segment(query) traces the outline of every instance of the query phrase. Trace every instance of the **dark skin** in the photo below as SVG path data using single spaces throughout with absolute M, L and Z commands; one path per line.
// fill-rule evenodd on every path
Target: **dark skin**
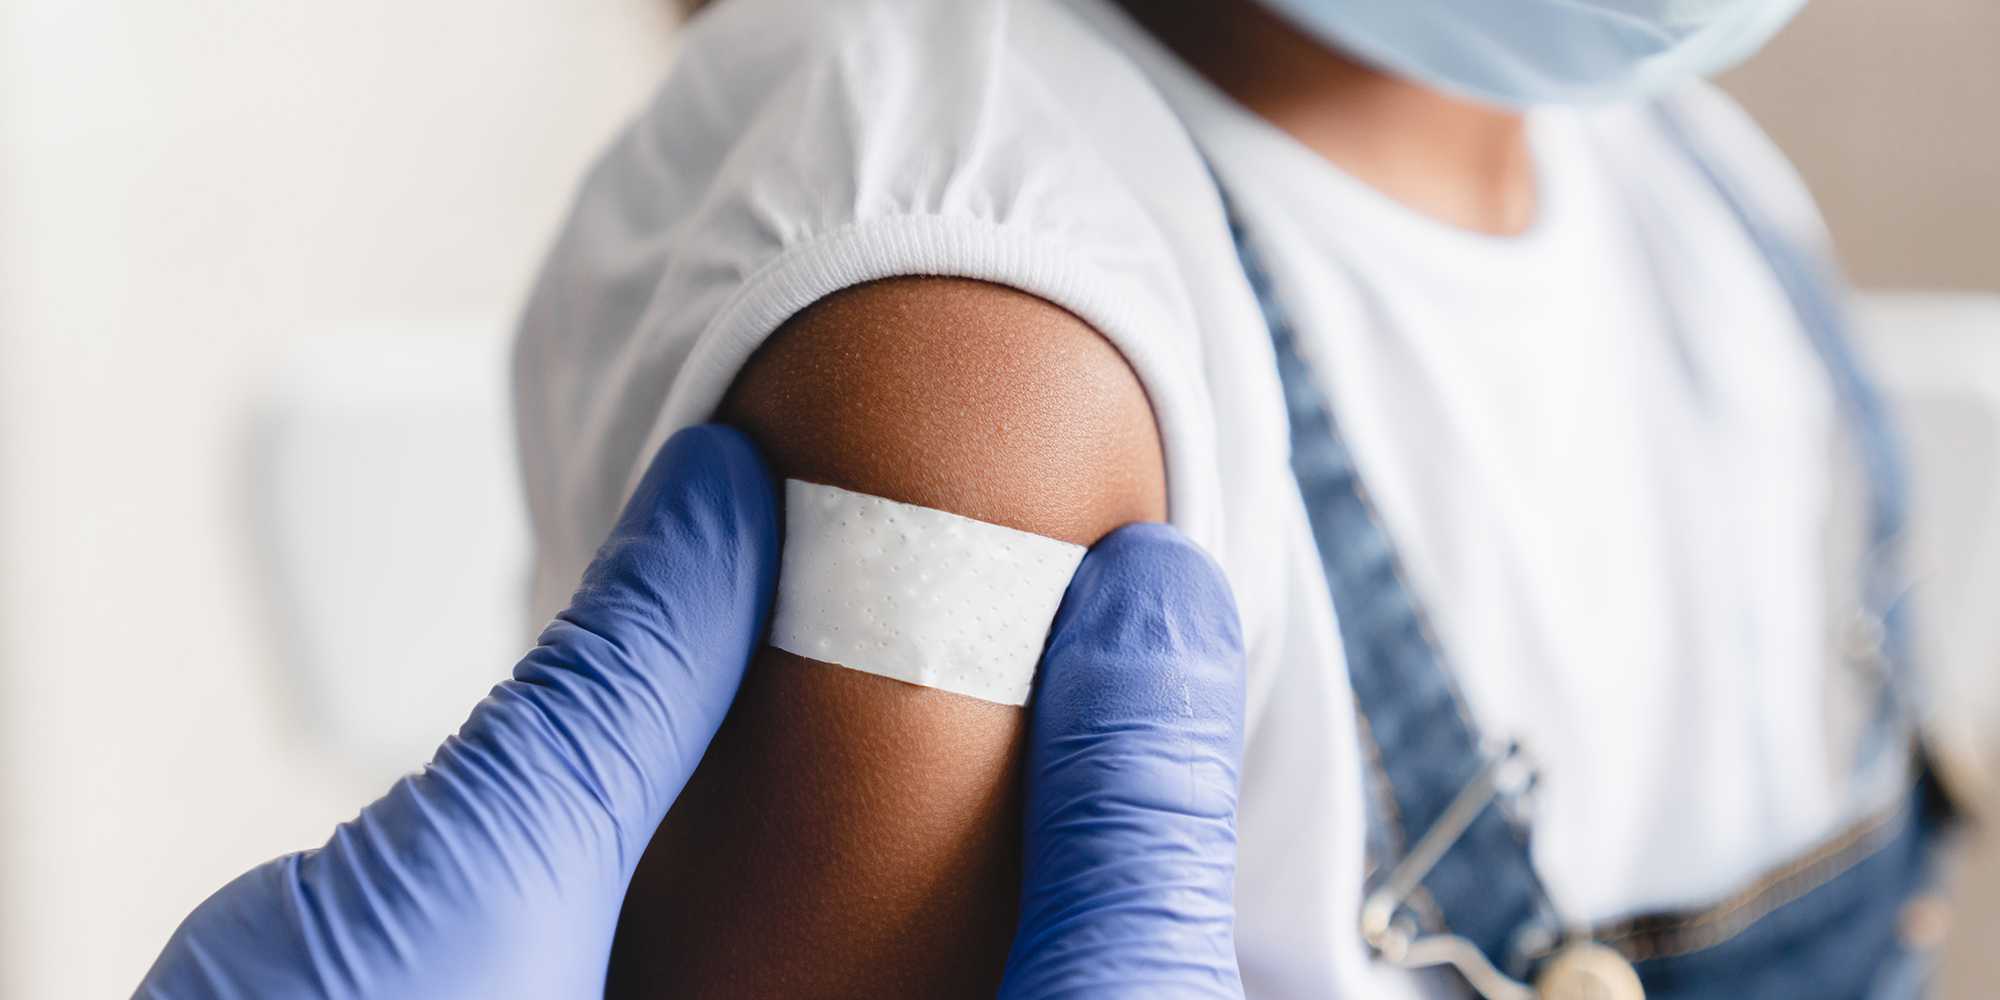
M 1472 102 L 1389 75 L 1323 45 L 1251 0 L 1118 0 L 1130 16 L 1219 89 L 1346 172 L 1414 210 L 1460 228 L 1492 235 L 1515 235 L 1530 227 L 1535 215 L 1535 177 L 1523 119 L 1519 113 Z
M 609 997 L 990 997 L 999 981 L 1018 905 L 1019 767 L 1026 711 L 824 665 L 767 646 L 751 665 L 731 714 L 643 858 L 622 912 L 607 991 Z M 1124 523 L 1166 516 L 1162 447 L 1142 385 L 1117 351 L 1086 323 L 1052 304 L 1001 286 L 960 279 L 898 277 L 833 294 L 789 320 L 751 360 L 722 404 L 719 418 L 747 430 L 763 449 L 775 473 L 923 505 L 1086 545 Z M 1399 82 L 1323 47 L 1246 0 L 1126 0 L 1130 14 L 1223 91 L 1349 172 L 1418 211 L 1477 232 L 1516 234 L 1532 223 L 1535 187 L 1521 118 Z
M 752 663 L 731 713 L 643 859 L 623 911 L 607 994 L 614 997 L 926 997 L 991 995 L 999 982 L 1018 897 L 1019 768 L 1026 711 L 826 665 L 768 647 Z M 1026 293 L 967 279 L 905 278 L 872 283 L 831 295 L 787 322 L 745 368 L 722 407 L 721 418 L 752 433 L 778 475 L 827 483 L 1088 545 L 1123 523 L 1165 516 L 1162 452 L 1144 391 L 1120 354 L 1082 320 Z

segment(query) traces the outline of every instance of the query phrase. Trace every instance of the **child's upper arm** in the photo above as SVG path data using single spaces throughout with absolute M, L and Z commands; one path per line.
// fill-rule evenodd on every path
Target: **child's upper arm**
M 753 664 L 729 719 L 645 857 L 628 897 L 613 958 L 611 995 L 788 996 L 954 996 L 992 993 L 1011 937 L 1018 887 L 1018 761 L 1026 711 L 822 664 L 767 647 Z M 794 317 L 752 358 L 731 389 L 720 414 L 755 437 L 778 475 L 834 485 L 1088 545 L 1122 523 L 1165 517 L 1161 447 L 1145 392 L 1119 352 L 1077 317 L 1042 300 L 1001 286 L 960 279 L 899 277 L 837 292 Z

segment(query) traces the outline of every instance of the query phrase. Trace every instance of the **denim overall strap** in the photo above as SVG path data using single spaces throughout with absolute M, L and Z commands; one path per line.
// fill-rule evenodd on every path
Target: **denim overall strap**
M 1291 460 L 1335 606 L 1375 793 L 1370 818 L 1371 867 L 1362 917 L 1363 936 L 1385 957 L 1402 965 L 1454 964 L 1488 997 L 1533 997 L 1521 980 L 1543 969 L 1563 933 L 1534 867 L 1519 797 L 1528 782 L 1516 749 L 1483 738 L 1464 705 L 1326 398 L 1313 377 L 1267 271 L 1225 192 L 1223 200 L 1241 262 L 1269 325 L 1290 424 Z M 1894 914 L 1928 878 L 1941 807 L 1936 784 L 1922 766 L 1908 798 L 1836 838 L 1825 849 L 1713 908 L 1634 920 L 1588 935 L 1620 953 L 1640 971 L 1648 996 L 1874 996 L 1865 972 L 1888 961 L 1895 950 Z M 1861 616 L 1885 694 L 1863 754 L 1910 745 L 1918 701 L 1910 673 L 1899 549 L 1907 510 L 1904 476 L 1887 410 L 1853 358 L 1835 278 L 1824 264 L 1779 235 L 1693 145 L 1690 131 L 1662 106 L 1663 123 L 1725 199 L 1772 268 L 1824 363 L 1866 470 L 1870 502 Z
M 1905 942 L 1903 928 L 1909 902 L 1934 890 L 1948 810 L 1941 788 L 1923 771 L 1907 796 L 1815 850 L 1725 900 L 1697 911 L 1649 916 L 1592 930 L 1592 938 L 1617 950 L 1632 962 L 1644 984 L 1647 1000 L 1797 1000 L 1919 1000 L 1926 992 L 1933 956 Z
M 1909 508 L 1907 478 L 1898 434 L 1887 405 L 1856 359 L 1848 313 L 1839 290 L 1843 285 L 1824 256 L 1805 251 L 1764 218 L 1733 176 L 1717 167 L 1717 159 L 1703 152 L 1697 132 L 1670 101 L 1653 104 L 1655 120 L 1732 210 L 1781 285 L 1827 371 L 1867 478 L 1869 543 L 1862 564 L 1862 590 L 1849 652 L 1880 681 L 1880 708 L 1861 744 L 1859 765 L 1866 765 L 1885 751 L 1906 751 L 1923 719 L 1926 699 L 1912 661 L 1906 596 L 1908 589 L 1903 554 Z
M 1475 727 L 1403 574 L 1397 555 L 1358 475 L 1352 454 L 1298 349 L 1292 326 L 1238 214 L 1228 214 L 1240 259 L 1270 328 L 1290 423 L 1291 459 L 1333 600 L 1363 734 L 1372 751 L 1379 808 L 1371 817 L 1371 840 L 1387 835 L 1387 855 L 1370 875 L 1364 933 L 1378 949 L 1410 944 L 1421 935 L 1463 938 L 1496 968 L 1520 975 L 1518 956 L 1546 942 L 1521 940 L 1524 931 L 1554 932 L 1551 908 L 1531 861 L 1525 827 L 1506 806 L 1524 791 L 1529 770 L 1514 748 L 1489 746 Z M 1421 849 L 1434 855 L 1420 871 L 1404 866 Z M 1450 827 L 1463 827 L 1446 843 L 1439 842 Z

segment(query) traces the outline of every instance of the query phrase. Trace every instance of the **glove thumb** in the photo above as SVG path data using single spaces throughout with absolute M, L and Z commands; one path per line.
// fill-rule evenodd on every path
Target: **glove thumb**
M 1123 527 L 1095 546 L 1080 565 L 1058 614 L 1043 663 L 1030 727 L 1022 912 L 1002 996 L 1242 996 L 1233 940 L 1236 805 L 1244 694 L 1242 642 L 1234 602 L 1218 566 L 1167 525 L 1146 524 Z

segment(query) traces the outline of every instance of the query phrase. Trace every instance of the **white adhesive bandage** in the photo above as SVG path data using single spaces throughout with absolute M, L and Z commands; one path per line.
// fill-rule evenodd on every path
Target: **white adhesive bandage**
M 799 480 L 786 480 L 786 532 L 770 644 L 801 656 L 911 683 L 1009 705 L 1025 705 L 1050 626 L 1068 584 L 1085 551 L 1084 547 L 953 514 Z

